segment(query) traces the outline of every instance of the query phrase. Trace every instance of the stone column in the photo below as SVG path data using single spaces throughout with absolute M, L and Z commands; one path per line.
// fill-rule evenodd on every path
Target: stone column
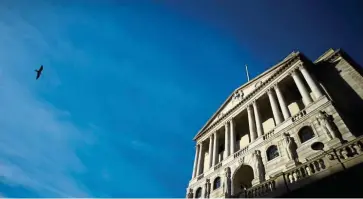
M 257 102 L 258 101 L 254 101 L 253 103 L 254 113 L 256 125 L 257 133 L 258 137 L 262 136 L 263 134 L 263 129 L 262 124 L 260 119 L 259 108 Z
M 278 105 L 274 95 L 273 96 L 272 90 L 268 89 L 270 90 L 267 91 L 269 99 L 272 109 L 273 114 L 275 121 L 275 125 L 277 125 L 281 123 L 282 121 L 282 119 L 280 111 L 278 108 Z
M 214 166 L 218 163 L 219 153 L 219 149 L 218 145 L 219 145 L 218 135 L 217 131 L 215 132 L 214 133 L 214 137 L 213 152 L 213 166 Z
M 194 162 L 193 171 L 193 178 L 195 178 L 197 173 L 197 169 L 198 161 L 199 157 L 198 159 L 199 155 L 199 147 L 200 149 L 199 144 L 196 145 L 196 150 Z
M 255 130 L 255 124 L 253 112 L 251 105 L 248 105 L 247 110 L 248 114 L 249 130 L 250 135 L 251 139 L 251 142 L 255 140 L 257 136 Z
M 209 168 L 213 167 L 212 166 L 213 154 L 213 133 L 209 138 Z
M 308 85 L 312 91 L 316 99 L 320 98 L 323 95 L 319 87 L 314 80 L 306 68 L 303 64 L 302 62 L 300 67 L 299 65 L 299 70 L 300 70 Z
M 203 143 L 202 141 L 199 145 L 199 153 L 198 157 L 197 176 L 201 174 L 202 174 L 204 159 L 203 152 Z
M 213 160 L 212 164 L 213 166 L 217 164 L 218 162 L 218 144 L 219 144 L 218 142 L 217 131 L 213 133 L 213 143 L 214 141 L 213 146 Z
M 294 70 L 291 72 L 291 76 L 292 76 L 295 83 L 299 91 L 302 96 L 302 99 L 305 106 L 309 105 L 311 102 L 312 104 L 312 100 L 308 92 L 299 75 L 297 74 L 296 70 Z
M 228 152 L 230 152 L 229 149 L 230 149 L 229 142 L 229 132 L 228 123 L 229 122 L 225 123 L 225 155 L 224 159 L 228 157 L 230 153 Z
M 286 104 L 284 97 L 281 92 L 277 83 L 274 87 L 274 89 L 276 93 L 278 100 L 279 103 L 283 114 L 283 116 L 285 120 L 290 117 L 291 117 L 291 115 Z
M 230 147 L 231 145 L 230 150 L 231 155 L 232 155 L 236 152 L 235 150 L 236 146 L 235 148 L 236 144 L 236 136 L 234 127 L 235 127 L 234 123 L 233 118 L 232 118 L 229 123 L 230 123 Z

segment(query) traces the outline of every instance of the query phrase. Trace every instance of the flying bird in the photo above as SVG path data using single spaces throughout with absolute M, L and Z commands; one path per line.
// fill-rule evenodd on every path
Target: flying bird
M 41 65 L 39 69 L 40 70 L 35 70 L 35 72 L 37 72 L 36 80 L 40 77 L 43 70 L 43 65 Z

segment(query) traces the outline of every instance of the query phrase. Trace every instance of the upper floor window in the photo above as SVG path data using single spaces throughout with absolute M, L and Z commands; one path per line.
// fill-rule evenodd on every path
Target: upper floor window
M 195 197 L 196 198 L 200 198 L 202 194 L 202 188 L 200 187 L 196 190 Z
M 273 145 L 269 147 L 266 152 L 267 154 L 267 159 L 270 160 L 271 160 L 279 156 L 279 154 L 278 149 L 276 145 Z
M 222 178 L 219 177 L 215 178 L 215 179 L 213 183 L 213 190 L 218 189 L 221 185 L 221 179 Z
M 307 126 L 306 126 L 302 128 L 301 128 L 298 134 L 299 138 L 301 142 L 302 143 L 303 143 L 311 139 L 315 136 L 311 127 Z

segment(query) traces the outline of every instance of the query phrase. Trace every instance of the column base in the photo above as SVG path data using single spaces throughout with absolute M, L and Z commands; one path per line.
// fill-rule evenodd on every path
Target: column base
M 290 160 L 286 163 L 285 167 L 286 169 L 290 169 L 295 167 L 301 164 L 300 162 L 292 160 Z

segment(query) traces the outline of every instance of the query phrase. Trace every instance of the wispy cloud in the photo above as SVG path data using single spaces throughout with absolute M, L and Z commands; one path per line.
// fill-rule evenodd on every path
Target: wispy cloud
M 213 76 L 227 77 L 228 71 L 222 74 L 216 68 L 222 64 L 227 65 L 236 61 L 228 62 L 230 54 L 226 46 L 211 48 L 214 39 L 196 26 L 190 27 L 189 23 L 174 19 L 171 12 L 160 12 L 141 6 L 118 6 L 105 8 L 103 2 L 96 6 L 80 6 L 69 4 L 63 7 L 61 2 L 52 4 L 39 0 L 35 3 L 21 6 L 10 0 L 6 3 L 12 6 L 0 6 L 0 117 L 0 182 L 13 185 L 20 190 L 29 189 L 44 197 L 70 196 L 109 197 L 172 197 L 184 195 L 184 187 L 189 179 L 194 153 L 191 140 L 200 123 L 199 118 L 210 104 L 206 102 L 207 96 L 217 96 L 210 85 L 220 85 Z M 45 66 L 44 75 L 36 82 L 34 70 L 41 64 Z M 23 197 L 25 193 L 15 193 L 7 197 Z M 140 184 L 147 184 L 140 193 Z M 7 189 L 12 186 L 0 187 L 0 191 Z
M 82 173 L 86 169 L 77 154 L 77 148 L 86 146 L 84 140 L 91 136 L 86 129 L 82 129 L 71 122 L 71 114 L 66 110 L 60 110 L 44 100 L 38 95 L 39 91 L 35 86 L 34 76 L 33 71 L 41 61 L 47 62 L 47 55 L 57 52 L 50 52 L 52 49 L 47 41 L 38 29 L 30 24 L 19 15 L 1 6 L 0 30 L 0 101 L 2 113 L 0 117 L 0 176 L 2 176 L 0 183 L 8 183 L 45 193 L 46 196 L 72 196 L 85 197 L 90 196 L 86 189 L 74 179 L 73 173 Z M 47 73 L 52 78 L 46 78 L 50 87 L 59 86 L 61 82 L 55 71 L 46 67 Z

